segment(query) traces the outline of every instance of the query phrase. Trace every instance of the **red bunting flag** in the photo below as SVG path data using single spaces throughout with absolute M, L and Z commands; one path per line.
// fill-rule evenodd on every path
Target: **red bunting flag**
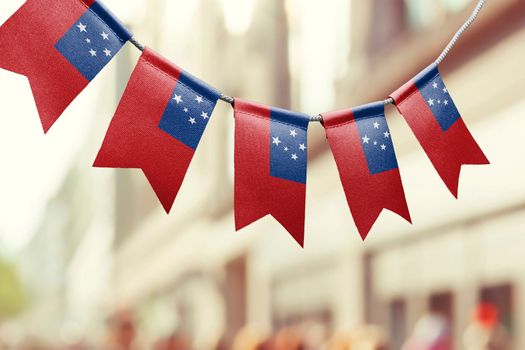
M 306 115 L 269 107 L 236 99 L 234 104 L 235 112 L 235 218 L 237 231 L 268 215 L 272 215 L 293 237 L 300 245 L 304 246 L 304 231 L 307 163 L 307 132 L 310 118 Z
M 440 176 L 454 196 L 458 198 L 458 190 L 459 178 L 462 165 L 471 164 L 489 164 L 488 160 L 470 133 L 454 103 L 443 81 L 436 64 L 433 64 L 391 95 L 399 110 L 406 120 L 436 169 Z
M 131 77 L 95 162 L 94 167 L 127 168 L 138 168 L 142 169 L 160 200 L 165 210 L 169 212 L 185 177 L 188 168 L 218 100 L 220 93 L 179 68 L 146 47 Z
M 28 0 L 0 29 L 0 67 L 28 77 L 44 130 L 46 133 L 67 107 L 89 83 L 109 62 L 130 38 L 131 34 L 108 9 L 104 7 L 100 1 L 88 0 Z
M 392 139 L 385 115 L 383 102 L 379 102 L 346 110 L 323 114 L 323 122 L 331 149 L 336 161 L 348 203 L 358 230 L 364 241 L 383 209 L 389 209 L 411 222 Z

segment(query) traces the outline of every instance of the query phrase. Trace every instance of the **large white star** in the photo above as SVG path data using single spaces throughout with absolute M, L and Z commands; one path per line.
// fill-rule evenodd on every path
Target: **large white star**
M 434 100 L 431 98 L 429 98 L 428 102 L 429 106 L 434 106 Z
M 272 143 L 278 146 L 279 146 L 281 142 L 279 138 L 280 137 L 272 137 L 273 140 Z
M 79 29 L 81 33 L 83 32 L 87 32 L 87 25 L 85 25 L 80 22 L 76 27 L 79 28 Z
M 380 146 L 383 151 L 386 151 L 387 147 L 387 146 L 383 144 Z
M 188 120 L 189 122 L 190 123 L 193 125 L 196 124 L 196 119 L 195 118 L 191 118 Z
M 304 145 L 306 144 L 300 144 L 299 148 L 300 148 L 301 151 L 304 151 L 308 148 Z
M 175 97 L 172 99 L 178 104 L 183 102 L 182 97 L 183 96 L 175 94 Z
M 294 137 L 294 138 L 298 135 L 296 130 L 294 129 L 292 130 L 290 130 L 290 136 Z
M 107 57 L 113 56 L 112 55 L 111 50 L 110 50 L 106 48 L 105 47 L 104 52 L 106 56 Z
M 374 122 L 373 125 L 375 129 L 379 129 L 380 125 L 380 123 L 376 122 Z
M 438 86 L 437 82 L 434 82 L 432 86 L 433 86 L 434 89 L 437 89 L 438 87 Z
M 209 117 L 208 113 L 204 112 L 202 112 L 201 115 L 202 118 L 206 120 L 210 118 Z
M 86 43 L 89 43 L 87 44 L 91 43 L 91 40 L 89 38 L 87 38 L 85 39 Z
M 445 93 L 448 93 L 448 91 L 446 87 L 444 88 L 443 89 L 442 91 Z
M 370 139 L 369 137 L 365 135 L 366 136 L 362 138 L 363 140 L 363 144 L 369 144 Z
M 101 35 L 104 41 L 105 40 L 109 40 L 109 36 L 104 30 L 101 34 Z
M 449 103 L 448 99 L 447 101 L 446 99 L 443 103 L 445 103 L 443 104 L 447 106 Z
M 204 102 L 203 99 L 203 98 L 204 97 L 200 96 L 197 95 L 195 99 L 196 102 L 200 104 Z
M 187 113 L 189 112 L 189 109 L 188 108 L 184 108 L 184 112 Z
M 297 154 L 292 154 L 291 158 L 295 161 L 297 161 L 299 157 L 298 158 Z
M 98 56 L 97 55 L 97 51 L 92 49 L 90 49 L 89 53 L 90 53 L 92 57 Z
M 387 131 L 384 133 L 384 137 L 386 138 L 390 138 L 391 134 L 390 135 L 389 131 Z

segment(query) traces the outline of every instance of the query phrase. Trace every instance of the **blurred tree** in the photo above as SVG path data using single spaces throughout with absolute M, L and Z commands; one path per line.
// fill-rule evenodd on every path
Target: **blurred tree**
M 24 291 L 14 267 L 10 264 L 0 259 L 0 323 L 7 318 L 19 314 L 23 309 L 26 301 Z

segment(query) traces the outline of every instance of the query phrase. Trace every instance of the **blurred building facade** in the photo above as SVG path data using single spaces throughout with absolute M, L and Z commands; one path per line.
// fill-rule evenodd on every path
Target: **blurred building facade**
M 106 317 L 120 310 L 133 310 L 141 327 L 140 342 L 147 344 L 178 329 L 192 336 L 194 348 L 211 348 L 221 339 L 231 345 L 236 333 L 247 325 L 267 334 L 287 325 L 319 326 L 327 333 L 374 323 L 383 329 L 393 349 L 400 349 L 419 319 L 428 311 L 437 311 L 450 321 L 455 348 L 461 348 L 462 336 L 477 302 L 495 303 L 517 349 L 525 348 L 525 302 L 525 266 L 522 256 L 525 204 L 524 165 L 519 163 L 520 129 L 525 128 L 524 66 L 525 4 L 520 0 L 490 1 L 480 18 L 443 64 L 442 73 L 469 127 L 494 165 L 488 167 L 464 168 L 459 203 L 448 194 L 408 128 L 392 106 L 387 111 L 415 226 L 385 212 L 366 243 L 361 242 L 352 222 L 332 157 L 327 147 L 322 126 L 311 125 L 307 200 L 306 249 L 301 250 L 274 220 L 267 218 L 236 234 L 233 222 L 233 123 L 230 106 L 219 104 L 170 215 L 164 214 L 143 175 L 138 171 L 101 169 L 82 175 L 75 168 L 56 198 L 50 202 L 40 229 L 20 259 L 23 264 L 34 264 L 26 278 L 32 283 L 36 301 L 20 322 L 33 318 L 35 328 L 53 318 L 40 333 L 49 337 L 78 336 L 100 331 Z M 350 1 L 332 0 L 323 5 L 315 1 L 167 1 L 149 1 L 141 17 L 130 22 L 138 37 L 182 66 L 230 94 L 282 107 L 314 113 L 382 99 L 434 59 L 471 10 L 471 1 L 399 0 Z M 115 106 L 138 53 L 129 47 L 108 79 L 113 81 L 114 101 L 104 103 Z M 108 122 L 108 117 L 94 126 L 86 153 L 79 156 L 79 162 L 91 158 Z M 247 23 L 231 23 L 232 18 L 252 18 Z

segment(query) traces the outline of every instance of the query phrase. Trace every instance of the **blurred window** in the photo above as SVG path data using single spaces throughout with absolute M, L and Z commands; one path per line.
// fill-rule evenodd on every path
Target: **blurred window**
M 390 311 L 390 318 L 389 323 L 390 337 L 392 349 L 401 349 L 407 336 L 406 321 L 406 301 L 402 299 L 398 299 L 391 302 L 389 307 Z
M 502 325 L 506 328 L 506 330 L 512 334 L 513 326 L 513 312 L 514 308 L 513 301 L 513 286 L 509 284 L 502 285 L 494 286 L 489 286 L 485 287 L 480 290 L 480 302 L 490 304 L 494 306 L 498 309 L 499 314 Z
M 412 29 L 418 30 L 435 24 L 443 21 L 449 14 L 461 11 L 467 7 L 471 2 L 471 0 L 405 0 L 408 13 L 409 22 Z

